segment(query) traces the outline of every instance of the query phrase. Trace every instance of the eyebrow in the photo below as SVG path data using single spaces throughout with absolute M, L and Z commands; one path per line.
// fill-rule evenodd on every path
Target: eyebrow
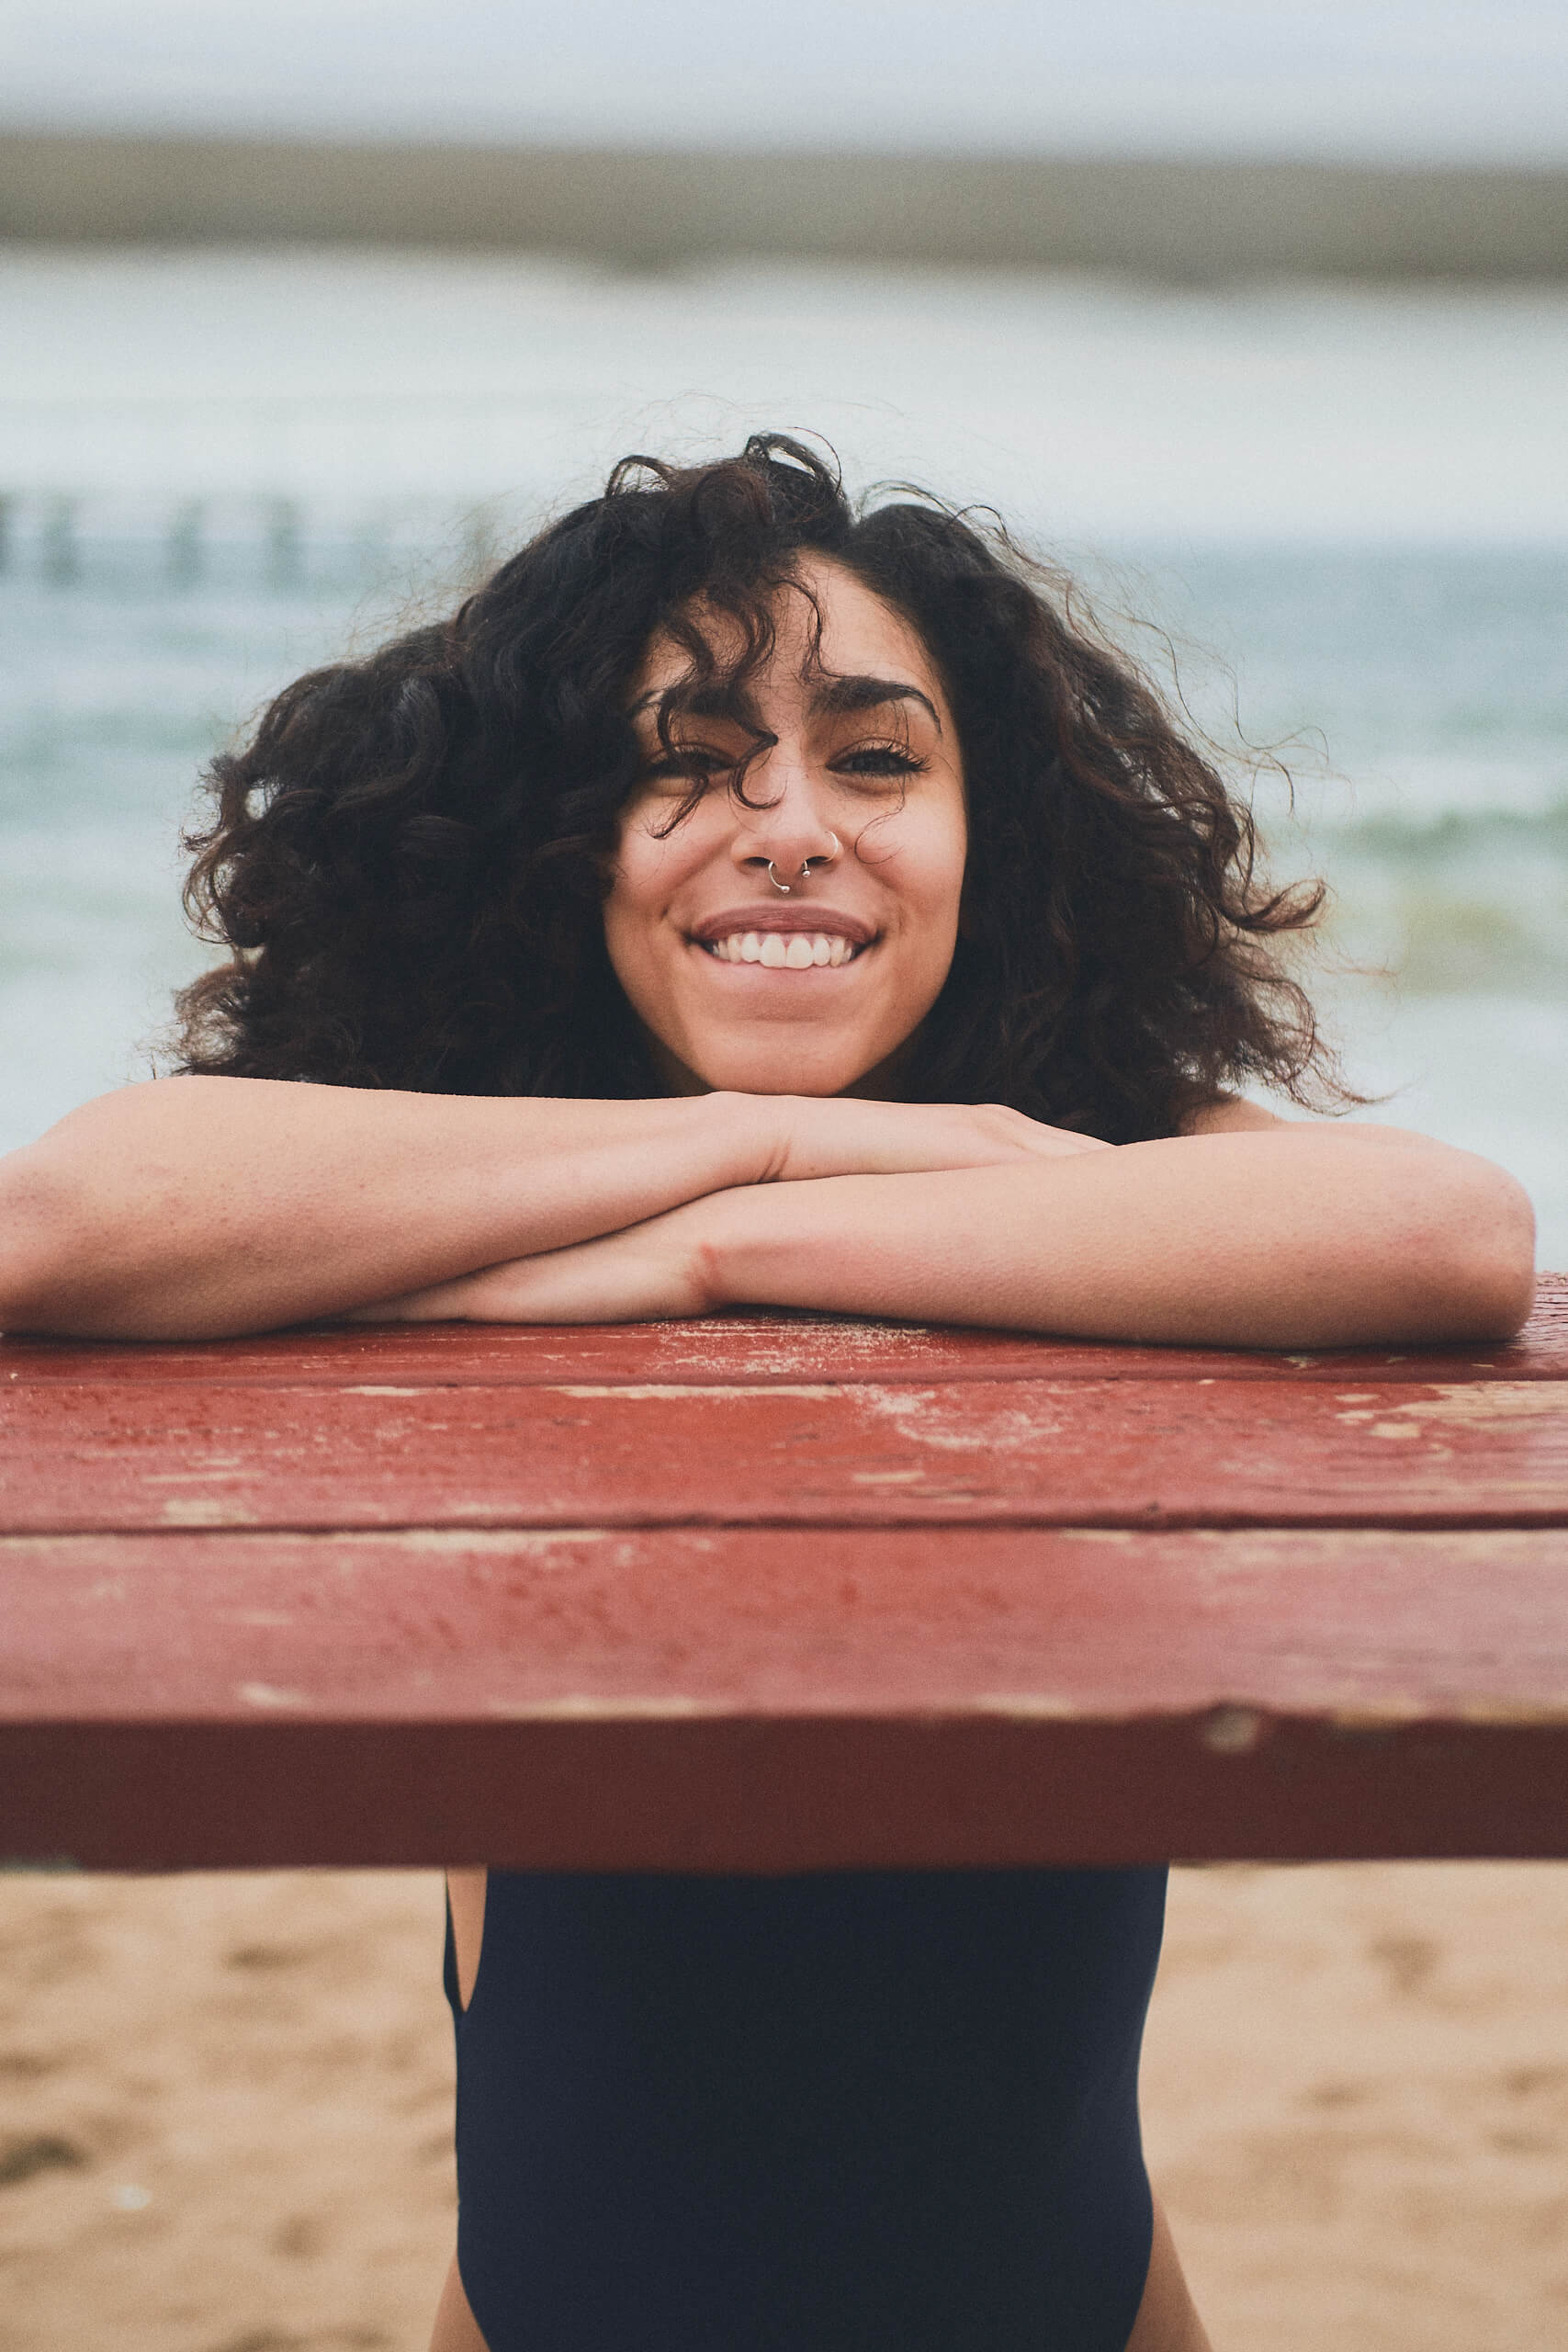
M 681 695 L 675 706 L 678 714 L 700 718 L 732 718 L 743 725 L 754 724 L 748 715 L 750 697 L 721 683 L 714 687 Z M 651 688 L 630 705 L 627 716 L 635 718 L 662 704 L 672 692 L 680 694 L 679 683 L 674 688 Z
M 809 705 L 814 714 L 850 715 L 903 701 L 914 701 L 926 709 L 940 734 L 943 731 L 940 716 L 931 697 L 911 683 L 862 673 L 831 676 L 813 692 Z M 692 717 L 733 718 L 742 724 L 755 725 L 747 711 L 750 697 L 721 686 L 716 691 L 700 692 L 681 706 Z M 661 702 L 669 689 L 646 691 L 630 707 L 628 716 L 635 718 Z
M 851 714 L 901 701 L 914 701 L 925 708 L 941 734 L 942 723 L 932 701 L 925 693 L 908 682 L 862 674 L 829 677 L 812 695 L 812 710 L 835 715 Z

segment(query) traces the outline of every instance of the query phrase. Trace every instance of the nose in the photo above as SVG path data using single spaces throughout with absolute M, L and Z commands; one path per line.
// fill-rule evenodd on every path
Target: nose
M 842 844 L 829 824 L 825 798 L 808 770 L 800 760 L 783 756 L 782 745 L 752 771 L 746 788 L 754 804 L 740 808 L 731 854 L 739 868 L 759 882 L 768 881 L 783 891 L 797 888 L 816 870 L 840 856 Z

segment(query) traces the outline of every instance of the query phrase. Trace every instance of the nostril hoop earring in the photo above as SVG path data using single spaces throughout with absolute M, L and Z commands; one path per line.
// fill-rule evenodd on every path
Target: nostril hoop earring
M 829 831 L 829 839 L 832 843 L 832 850 L 818 856 L 803 859 L 799 867 L 796 878 L 797 882 L 808 879 L 813 866 L 829 863 L 841 854 L 841 845 L 836 834 Z M 768 860 L 766 869 L 768 877 L 773 888 L 782 894 L 791 895 L 796 885 L 780 880 L 773 860 Z

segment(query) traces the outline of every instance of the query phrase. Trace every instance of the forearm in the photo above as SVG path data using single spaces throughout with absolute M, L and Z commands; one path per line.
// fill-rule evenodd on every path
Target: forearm
M 1522 1322 L 1531 1298 L 1533 1224 L 1524 1193 L 1503 1171 L 1460 1151 L 1373 1149 L 1330 1128 L 1293 1128 L 1161 1141 L 1060 1162 L 884 1178 L 853 1176 L 714 1199 L 686 1215 L 705 1294 L 714 1305 L 752 1303 L 1026 1329 L 1113 1340 L 1280 1348 L 1500 1338 Z
M 122 1091 L 83 1107 L 34 1146 L 0 1163 L 0 1327 L 118 1337 L 214 1336 L 333 1314 L 504 1260 L 553 1250 L 638 1222 L 715 1190 L 750 1184 L 767 1172 L 774 1144 L 766 1101 L 732 1095 L 621 1102 L 447 1097 L 228 1080 L 175 1080 Z

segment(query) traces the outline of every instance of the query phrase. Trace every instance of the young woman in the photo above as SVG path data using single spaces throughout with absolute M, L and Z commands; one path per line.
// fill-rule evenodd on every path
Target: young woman
M 856 515 L 818 458 L 776 435 L 693 471 L 637 459 L 501 569 L 453 619 L 293 684 L 215 773 L 216 821 L 200 842 L 193 899 L 232 952 L 185 1001 L 185 1074 L 92 1102 L 0 1170 L 0 1317 L 8 1327 L 135 1338 L 235 1333 L 320 1317 L 581 1321 L 696 1314 L 743 1302 L 1150 1340 L 1288 1347 L 1502 1338 L 1529 1310 L 1533 1227 L 1519 1188 L 1483 1160 L 1390 1129 L 1280 1121 L 1238 1091 L 1334 1093 L 1307 1001 L 1280 962 L 1280 943 L 1311 928 L 1321 894 L 1263 888 L 1247 813 L 1134 673 L 1077 620 L 1066 586 L 938 507 L 905 501 Z M 1158 1870 L 836 1874 L 777 1881 L 454 1872 L 447 1976 L 458 2036 L 459 2246 L 435 2330 L 443 2352 L 1189 2352 L 1205 2342 L 1141 2162 L 1135 2072 L 1164 1902 Z

